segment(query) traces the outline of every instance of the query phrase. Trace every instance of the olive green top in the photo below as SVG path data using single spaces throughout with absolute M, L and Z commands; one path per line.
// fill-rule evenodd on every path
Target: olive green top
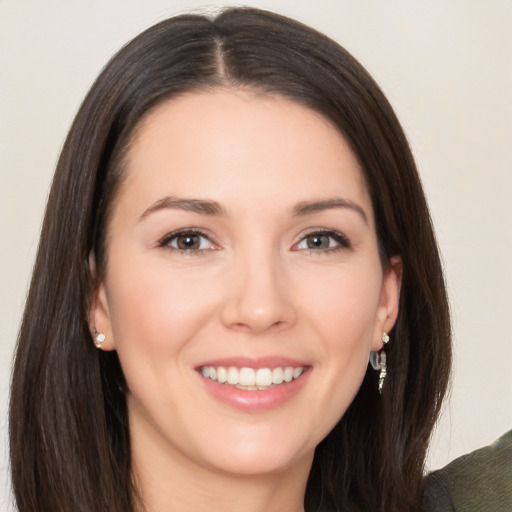
M 426 477 L 425 486 L 425 506 L 427 512 L 512 512 L 512 430 L 511 430 L 498 439 L 495 443 L 458 458 L 443 468 L 433 472 Z

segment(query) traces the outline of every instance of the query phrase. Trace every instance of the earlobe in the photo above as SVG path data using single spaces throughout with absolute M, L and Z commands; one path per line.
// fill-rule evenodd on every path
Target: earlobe
M 106 338 L 105 334 L 97 331 L 95 327 L 93 327 L 93 335 L 95 342 L 95 344 L 98 349 L 102 348 L 102 345 Z
M 92 281 L 96 283 L 90 302 L 88 318 L 89 318 L 89 327 L 91 334 L 92 340 L 97 348 L 105 351 L 114 350 L 115 345 L 112 333 L 109 308 L 107 295 L 104 283 L 100 281 L 96 273 L 96 267 L 93 253 L 89 257 L 89 265 Z
M 383 344 L 382 339 L 382 334 L 390 332 L 395 323 L 398 316 L 401 284 L 403 266 L 401 256 L 395 256 L 390 259 L 388 267 L 384 269 L 384 271 L 378 315 L 375 335 L 374 336 L 374 345 L 371 350 L 380 350 Z

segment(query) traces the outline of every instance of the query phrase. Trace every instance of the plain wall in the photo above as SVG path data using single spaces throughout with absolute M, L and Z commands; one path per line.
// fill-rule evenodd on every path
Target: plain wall
M 508 0 L 369 1 L 260 0 L 247 3 L 294 17 L 333 37 L 355 55 L 375 77 L 391 101 L 409 137 L 428 196 L 446 270 L 453 315 L 455 359 L 452 393 L 433 441 L 428 465 L 435 469 L 455 457 L 490 442 L 512 426 L 512 262 L 512 136 L 512 2 Z M 7 405 L 12 354 L 34 259 L 45 202 L 57 157 L 72 118 L 92 81 L 113 53 L 141 30 L 166 17 L 189 9 L 212 10 L 229 2 L 98 0 L 83 2 L 56 1 L 0 0 L 0 417 L 0 510 L 8 509 Z

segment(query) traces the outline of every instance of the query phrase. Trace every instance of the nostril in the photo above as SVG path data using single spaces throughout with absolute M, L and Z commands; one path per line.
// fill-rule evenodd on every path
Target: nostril
M 230 329 L 242 332 L 251 332 L 255 333 L 271 331 L 280 330 L 286 328 L 288 322 L 280 320 L 273 322 L 268 322 L 262 319 L 264 321 L 258 322 L 253 321 L 249 323 L 239 322 L 234 322 L 228 325 Z
M 238 322 L 231 324 L 229 327 L 235 330 L 245 331 L 246 330 L 250 330 L 250 326 L 246 324 Z
M 244 272 L 244 279 L 237 280 L 229 290 L 229 294 L 222 303 L 220 311 L 221 320 L 224 325 L 231 329 L 256 333 L 284 328 L 289 325 L 293 324 L 296 318 L 295 304 L 286 287 L 276 278 L 272 272 L 260 272 Z

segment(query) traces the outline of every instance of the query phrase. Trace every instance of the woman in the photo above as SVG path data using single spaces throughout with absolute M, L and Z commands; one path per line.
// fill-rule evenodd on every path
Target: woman
M 389 104 L 368 74 L 348 53 L 326 37 L 289 19 L 254 9 L 228 9 L 215 18 L 183 16 L 164 21 L 141 34 L 116 55 L 97 79 L 76 117 L 60 157 L 48 203 L 36 265 L 21 330 L 13 378 L 10 417 L 13 486 L 19 511 L 168 510 L 236 509 L 323 510 L 419 510 L 423 469 L 428 440 L 445 392 L 450 366 L 450 331 L 446 295 L 438 253 L 426 203 L 407 142 Z

